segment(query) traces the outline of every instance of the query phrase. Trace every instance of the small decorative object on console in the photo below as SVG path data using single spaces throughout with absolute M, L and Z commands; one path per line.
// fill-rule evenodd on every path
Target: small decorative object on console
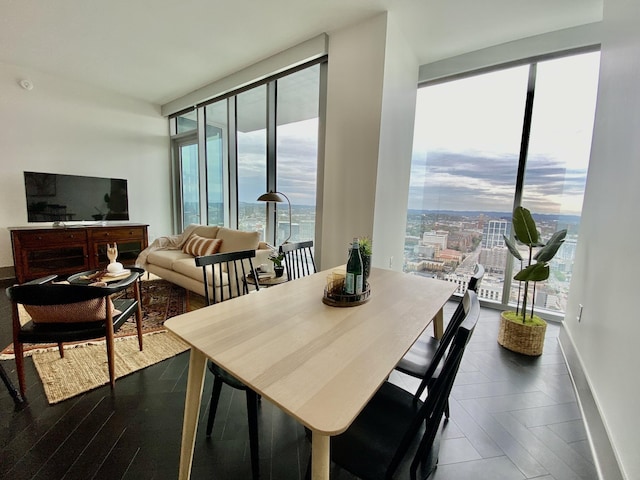
M 123 271 L 123 267 L 122 263 L 116 261 L 118 254 L 117 243 L 114 242 L 113 246 L 107 244 L 106 254 L 110 262 L 107 266 L 107 272 L 111 274 L 118 274 Z

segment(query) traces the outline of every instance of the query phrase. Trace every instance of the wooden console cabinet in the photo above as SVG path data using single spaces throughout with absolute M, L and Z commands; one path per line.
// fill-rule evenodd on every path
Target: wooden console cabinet
M 69 226 L 64 228 L 44 227 L 24 227 L 10 228 L 16 277 L 19 283 L 52 274 L 67 275 L 86 270 L 104 268 L 109 261 L 106 255 L 106 244 L 118 243 L 118 261 L 127 266 L 133 265 L 139 253 L 148 246 L 147 224 L 122 224 L 102 226 Z

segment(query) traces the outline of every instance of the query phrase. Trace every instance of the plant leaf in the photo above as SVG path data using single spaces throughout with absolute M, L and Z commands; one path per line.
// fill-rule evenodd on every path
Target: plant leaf
M 511 254 L 517 259 L 521 261 L 523 260 L 523 259 L 520 253 L 513 242 L 506 236 L 503 233 L 503 237 L 506 245 Z
M 539 246 L 539 241 L 538 232 L 534 221 L 529 210 L 523 207 L 516 207 L 513 213 L 512 224 L 514 229 L 514 233 L 518 241 L 528 246 Z
M 543 281 L 548 279 L 550 274 L 550 269 L 548 264 L 539 262 L 529 266 L 517 273 L 514 277 L 515 280 L 528 282 L 530 281 L 534 282 Z
M 567 230 L 563 229 L 553 234 L 553 235 L 547 244 L 541 249 L 537 253 L 534 257 L 537 261 L 545 263 L 550 261 L 556 254 L 558 250 L 562 245 L 567 234 Z

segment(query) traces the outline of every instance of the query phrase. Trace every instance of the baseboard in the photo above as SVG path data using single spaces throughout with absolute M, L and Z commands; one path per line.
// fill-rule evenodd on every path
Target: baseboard
M 559 336 L 559 342 L 565 358 L 583 416 L 590 441 L 594 459 L 600 480 L 625 480 L 616 458 L 613 447 L 606 430 L 600 413 L 585 375 L 574 345 L 562 323 Z

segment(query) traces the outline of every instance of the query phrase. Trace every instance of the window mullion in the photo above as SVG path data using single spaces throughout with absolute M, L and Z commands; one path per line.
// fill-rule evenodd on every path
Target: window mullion
M 277 110 L 276 112 L 277 98 L 276 81 L 267 82 L 267 104 L 266 108 L 267 138 L 267 167 L 266 178 L 267 180 L 266 191 L 276 191 L 277 165 L 276 156 L 277 144 L 276 126 Z M 275 244 L 278 225 L 277 218 L 277 205 L 273 202 L 267 202 L 267 223 L 265 237 L 269 243 Z
M 524 182 L 531 130 L 533 108 L 534 102 L 537 67 L 537 63 L 532 63 L 529 67 L 528 81 L 523 123 L 518 167 L 512 212 L 521 204 L 523 194 Z M 512 279 L 510 274 L 505 276 L 503 287 L 502 304 L 507 306 L 509 302 Z M 512 255 L 508 255 L 505 267 L 505 272 L 512 272 L 514 259 Z M 510 235 L 513 237 L 513 230 Z
M 229 97 L 227 106 L 228 118 L 228 183 L 229 227 L 234 229 L 238 229 L 238 161 L 237 138 L 237 96 Z

